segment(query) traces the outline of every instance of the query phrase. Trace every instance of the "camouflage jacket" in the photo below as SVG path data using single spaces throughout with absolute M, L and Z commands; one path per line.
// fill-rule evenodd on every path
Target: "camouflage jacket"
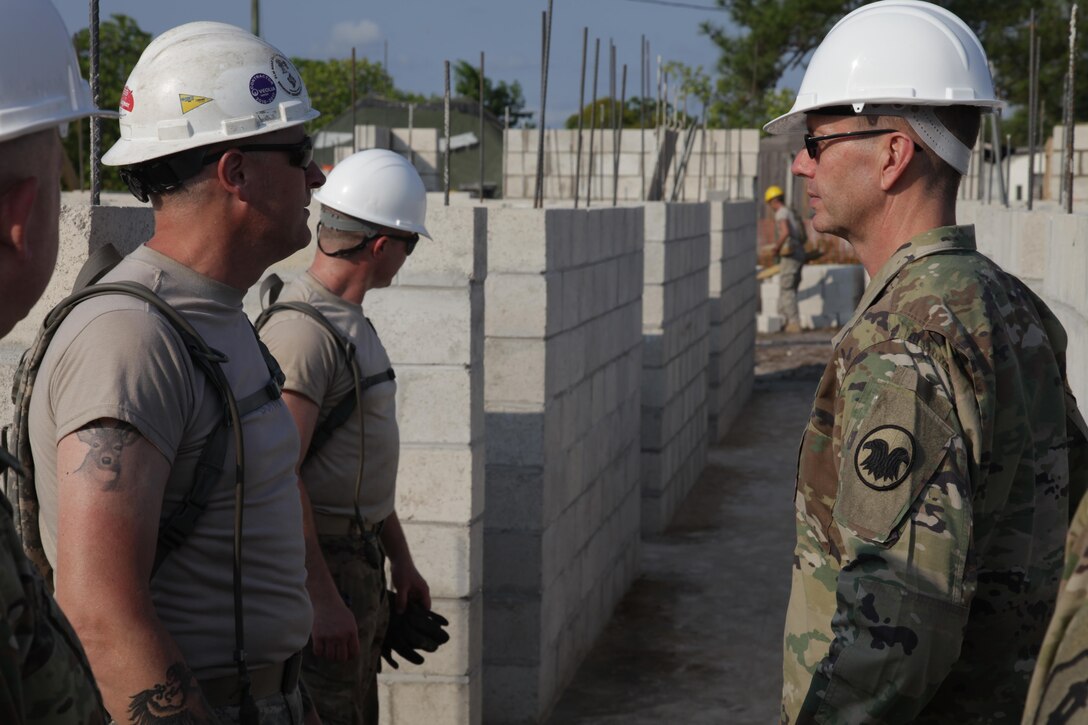
M 1057 592 L 1071 499 L 1076 500 L 1085 483 L 1071 492 L 1069 450 L 1084 448 L 1084 440 L 1067 418 L 1082 422 L 1065 381 L 1065 333 L 1051 312 L 1025 285 L 976 252 L 972 227 L 943 227 L 917 236 L 898 250 L 873 279 L 853 319 L 836 338 L 834 354 L 822 378 L 800 449 L 796 492 L 797 540 L 784 642 L 783 722 L 856 723 L 927 722 L 1016 722 L 1026 695 L 1029 677 Z
M 1032 679 L 1022 722 L 1026 725 L 1041 723 L 1060 725 L 1084 722 L 1088 717 L 1088 634 L 1088 496 L 1081 501 L 1070 527 L 1067 548 L 1065 572 L 1054 615 L 1048 628 Z M 1071 471 L 1075 466 L 1088 467 L 1088 460 L 1082 455 L 1079 461 L 1071 461 Z
M 104 722 L 102 704 L 79 641 L 65 618 L 45 588 L 42 580 L 24 555 L 13 524 L 10 502 L 0 493 L 0 723 L 7 725 L 92 725 Z

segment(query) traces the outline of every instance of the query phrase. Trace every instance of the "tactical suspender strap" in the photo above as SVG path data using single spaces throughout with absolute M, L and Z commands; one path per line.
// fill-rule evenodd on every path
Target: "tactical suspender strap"
M 255 326 L 259 331 L 275 313 L 288 310 L 300 313 L 317 322 L 335 340 L 352 372 L 354 394 L 349 393 L 339 400 L 326 418 L 316 426 L 303 460 L 307 460 L 326 444 L 336 429 L 347 421 L 353 412 L 358 408 L 360 423 L 359 452 L 353 504 L 356 520 L 361 532 L 366 527 L 359 505 L 365 459 L 365 417 L 362 402 L 364 391 L 375 384 L 395 380 L 395 371 L 391 369 L 363 378 L 355 351 L 356 347 L 353 342 L 337 328 L 316 308 L 309 304 L 301 302 L 276 302 L 283 284 L 277 275 L 272 274 L 262 282 L 260 290 L 263 304 L 267 292 L 268 304 L 256 320 Z

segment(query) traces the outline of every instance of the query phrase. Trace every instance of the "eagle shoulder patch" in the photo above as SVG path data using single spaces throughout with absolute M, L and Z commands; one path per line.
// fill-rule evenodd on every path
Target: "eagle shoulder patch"
M 842 414 L 843 443 L 838 468 L 838 486 L 832 514 L 838 524 L 864 539 L 884 545 L 897 539 L 899 527 L 945 458 L 954 433 L 946 418 L 951 412 L 950 406 L 933 404 L 920 398 L 914 390 L 892 383 L 870 379 L 859 394 L 847 404 Z
M 915 440 L 911 433 L 899 425 L 884 425 L 874 428 L 866 434 L 855 450 L 854 463 L 859 480 L 867 486 L 875 490 L 887 490 L 897 487 L 906 479 L 915 463 Z

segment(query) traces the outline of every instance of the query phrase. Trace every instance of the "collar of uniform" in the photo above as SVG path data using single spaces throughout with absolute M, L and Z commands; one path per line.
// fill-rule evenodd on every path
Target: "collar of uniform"
M 174 283 L 197 299 L 204 299 L 230 307 L 242 309 L 245 290 L 241 290 L 209 277 L 162 253 L 143 244 L 135 249 L 130 256 L 133 260 L 142 262 L 160 270 L 173 279 Z
M 872 306 L 905 266 L 918 259 L 932 254 L 956 250 L 976 250 L 976 245 L 973 225 L 938 227 L 915 236 L 897 250 L 883 265 L 867 287 L 861 301 L 849 323 L 842 328 L 833 340 L 833 347 L 837 348 L 840 342 L 858 321 L 868 308 Z
M 330 290 L 318 279 L 307 270 L 301 274 L 299 278 L 310 293 L 326 304 L 335 308 L 344 310 L 350 314 L 362 315 L 361 306 L 347 300 Z

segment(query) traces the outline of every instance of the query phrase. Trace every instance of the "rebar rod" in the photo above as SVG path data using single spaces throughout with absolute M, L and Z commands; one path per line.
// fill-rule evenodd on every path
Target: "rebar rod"
M 614 170 L 613 197 L 613 206 L 617 206 L 618 200 L 618 184 L 620 153 L 619 151 L 622 145 L 622 133 L 623 127 L 622 114 L 625 107 L 627 74 L 627 66 L 625 63 L 622 68 L 621 93 L 620 106 L 621 120 L 619 123 L 615 141 L 617 150 L 615 155 Z
M 992 143 L 995 150 L 994 164 L 996 172 L 1001 201 L 1007 208 L 1009 203 L 1007 186 L 1005 181 L 1005 177 L 1002 159 L 1002 150 L 1000 142 L 1001 133 L 1000 124 L 1000 114 L 995 112 L 991 118 Z
M 586 201 L 586 208 L 591 207 L 592 197 L 594 158 L 594 145 L 597 115 L 597 87 L 599 71 L 599 61 L 600 39 L 596 37 L 592 90 L 591 118 L 589 144 Z
M 485 55 L 482 50 L 480 54 L 479 79 L 479 101 L 478 105 L 479 117 L 479 198 L 479 203 L 483 205 L 484 199 L 485 163 L 484 107 L 485 83 L 484 81 L 485 61 Z
M 639 103 L 640 115 L 639 119 L 640 133 L 640 200 L 644 202 L 646 197 L 645 158 L 645 104 L 647 93 L 647 78 L 646 67 L 648 50 L 646 36 L 642 34 L 640 44 L 640 78 Z
M 352 154 L 358 152 L 357 139 L 358 134 L 357 129 L 356 111 L 357 101 L 356 95 L 357 85 L 356 48 L 352 46 L 351 61 L 351 114 L 352 136 Z
M 615 200 L 618 186 L 618 174 L 619 150 L 617 146 L 618 124 L 617 112 L 616 55 L 616 47 L 610 38 L 609 44 L 610 48 L 610 84 L 609 105 L 611 120 L 611 129 L 613 184 L 613 206 L 615 206 Z
M 99 38 L 99 0 L 90 0 L 89 32 L 90 36 L 90 82 L 93 105 L 96 109 L 101 107 L 100 57 Z M 91 206 L 99 206 L 102 181 L 101 176 L 102 134 L 101 118 L 97 116 L 90 116 L 90 140 Z
M 578 115 L 578 127 L 576 152 L 575 175 L 573 187 L 574 197 L 574 209 L 578 208 L 579 204 L 581 173 L 581 167 L 583 144 L 585 81 L 588 46 L 588 26 L 583 27 L 583 36 Z
M 1075 89 L 1076 33 L 1077 4 L 1071 4 L 1069 27 L 1069 49 L 1066 94 L 1066 123 L 1064 135 L 1064 171 L 1066 183 L 1065 212 L 1071 214 L 1073 210 L 1074 192 L 1074 166 L 1073 162 L 1075 127 L 1074 93 Z
M 1035 138 L 1036 108 L 1036 79 L 1037 72 L 1035 48 L 1036 44 L 1035 29 L 1035 14 L 1033 8 L 1030 13 L 1029 28 L 1029 67 L 1028 136 L 1029 158 L 1027 207 L 1029 211 L 1033 209 L 1035 165 Z
M 542 53 L 541 86 L 540 127 L 538 138 L 538 147 L 536 197 L 534 207 L 539 208 L 543 206 L 544 196 L 544 137 L 546 125 L 545 118 L 547 92 L 548 70 L 550 55 L 550 39 L 554 5 L 554 0 L 548 0 L 548 8 L 542 16 Z
M 450 192 L 450 141 L 451 137 L 450 128 L 450 63 L 447 59 L 444 63 L 444 132 L 445 138 L 444 161 L 444 206 L 449 206 Z

